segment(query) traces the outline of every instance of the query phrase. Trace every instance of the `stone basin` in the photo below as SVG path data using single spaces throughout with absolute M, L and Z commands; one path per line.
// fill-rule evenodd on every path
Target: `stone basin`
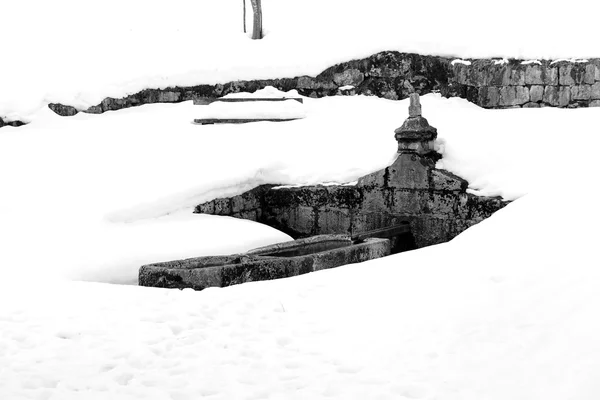
M 139 269 L 139 285 L 144 286 L 201 290 L 208 287 L 223 287 L 248 282 L 289 277 L 348 264 L 356 263 L 390 255 L 390 243 L 389 239 L 369 238 L 362 240 L 353 240 L 349 235 L 320 235 L 254 249 L 246 253 L 223 256 L 209 256 L 144 265 Z

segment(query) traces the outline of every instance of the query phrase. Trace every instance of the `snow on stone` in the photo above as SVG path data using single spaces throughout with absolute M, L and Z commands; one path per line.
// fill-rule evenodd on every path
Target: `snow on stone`
M 342 86 L 338 88 L 338 89 L 342 91 L 351 90 L 355 88 L 355 86 L 351 85 L 344 85 L 346 86 Z
M 535 59 L 533 60 L 526 60 L 521 62 L 522 65 L 528 65 L 533 64 L 542 65 L 542 64 L 539 60 Z
M 204 119 L 273 119 L 277 120 L 282 119 L 298 119 L 306 117 L 306 112 L 302 103 L 294 100 L 286 100 L 281 102 L 267 101 L 237 102 L 214 102 L 208 105 L 198 107 L 198 111 L 195 118 Z
M 562 62 L 579 63 L 586 63 L 590 61 L 588 59 L 566 58 L 560 58 L 553 60 L 550 64 L 552 65 L 556 63 Z
M 467 60 L 458 59 L 454 59 L 451 63 L 451 65 L 460 64 L 467 65 L 471 65 L 471 62 Z
M 224 99 L 249 98 L 299 98 L 301 97 L 296 90 L 291 90 L 286 92 L 278 89 L 272 86 L 266 86 L 266 87 L 255 91 L 251 93 L 245 92 L 231 93 L 223 96 Z
M 504 58 L 501 59 L 495 60 L 494 59 L 494 64 L 497 65 L 503 65 L 508 63 L 509 62 L 508 59 Z

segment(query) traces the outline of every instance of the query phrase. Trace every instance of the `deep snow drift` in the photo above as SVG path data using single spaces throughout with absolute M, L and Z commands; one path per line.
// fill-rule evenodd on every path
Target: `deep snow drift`
M 352 181 L 393 161 L 396 148 L 393 131 L 406 119 L 408 102 L 358 96 L 304 100 L 305 119 L 290 122 L 203 126 L 191 124 L 200 108 L 191 104 L 151 105 L 99 115 L 58 116 L 46 109 L 28 127 L 0 129 L 0 269 L 0 398 L 13 399 L 241 399 L 390 399 L 465 400 L 596 399 L 600 391 L 599 267 L 596 250 L 600 217 L 593 207 L 599 191 L 596 186 L 599 108 L 484 110 L 461 99 L 422 96 L 423 114 L 439 132 L 442 166 L 469 180 L 474 191 L 518 200 L 448 243 L 377 260 L 288 279 L 194 292 L 73 281 L 133 283 L 141 263 L 194 256 L 232 253 L 287 239 L 282 233 L 249 221 L 190 214 L 194 205 L 211 198 L 236 194 L 262 183 L 303 184 Z
M 597 17 L 600 13 L 600 4 L 593 0 L 572 0 L 567 4 L 552 0 L 543 2 L 506 0 L 488 10 L 477 0 L 442 1 L 352 0 L 263 0 L 265 39 L 252 42 L 242 31 L 242 2 L 238 0 L 172 0 L 167 3 L 157 0 L 105 0 L 92 7 L 78 0 L 21 0 L 4 2 L 0 27 L 3 43 L 0 61 L 0 118 L 30 121 L 38 110 L 53 101 L 84 108 L 97 104 L 105 97 L 121 97 L 144 89 L 207 83 L 223 83 L 234 80 L 315 75 L 333 64 L 387 50 L 465 57 L 546 58 L 550 59 L 600 57 L 597 39 Z M 250 1 L 247 0 L 248 17 L 251 17 Z
M 499 400 L 562 399 L 595 400 L 600 392 L 600 324 L 597 317 L 600 307 L 600 274 L 596 251 L 598 214 L 582 207 L 580 201 L 598 194 L 584 187 L 575 194 L 550 188 L 520 199 L 448 243 L 369 262 L 286 279 L 197 292 L 71 282 L 51 285 L 33 281 L 21 286 L 4 280 L 0 284 L 0 394 L 6 399 L 199 399 L 358 399 Z

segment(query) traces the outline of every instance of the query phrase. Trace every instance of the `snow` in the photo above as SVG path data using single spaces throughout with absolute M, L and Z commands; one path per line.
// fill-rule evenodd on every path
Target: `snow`
M 558 58 L 560 59 L 553 60 L 550 65 L 561 62 L 580 63 L 586 63 L 590 61 L 586 59 L 568 58 Z
M 421 98 L 424 115 L 440 132 L 446 168 L 470 180 L 472 188 L 513 198 L 526 195 L 448 243 L 377 260 L 288 279 L 193 292 L 72 281 L 77 279 L 122 283 L 134 281 L 137 265 L 153 261 L 239 251 L 286 238 L 270 229 L 251 222 L 190 214 L 192 205 L 211 198 L 239 193 L 261 183 L 347 182 L 390 163 L 396 154 L 393 131 L 406 118 L 408 103 L 363 96 L 304 99 L 308 118 L 291 122 L 204 126 L 190 124 L 199 107 L 191 103 L 154 105 L 96 115 L 62 118 L 46 110 L 29 126 L 0 130 L 0 165 L 3 193 L 0 199 L 0 264 L 4 272 L 0 288 L 0 397 L 12 399 L 125 399 L 338 398 L 507 399 L 595 399 L 599 392 L 600 328 L 597 317 L 600 301 L 594 230 L 600 220 L 591 207 L 597 195 L 595 154 L 600 144 L 596 124 L 600 109 L 539 109 L 483 110 L 463 100 L 430 95 Z M 565 140 L 566 132 L 578 132 L 576 142 Z
M 497 57 L 527 59 L 589 58 L 598 57 L 596 21 L 600 5 L 594 0 L 575 0 L 569 3 L 571 9 L 579 11 L 576 18 L 563 18 L 559 2 L 545 2 L 542 8 L 535 2 L 507 0 L 492 13 L 480 14 L 480 2 L 473 0 L 418 2 L 405 3 L 394 0 L 373 0 L 365 7 L 364 2 L 356 0 L 306 0 L 300 3 L 293 0 L 263 0 L 265 39 L 253 42 L 242 30 L 242 6 L 240 0 L 173 0 L 166 4 L 158 0 L 105 0 L 96 8 L 77 0 L 18 0 L 4 3 L 0 37 L 4 38 L 0 66 L 0 118 L 30 122 L 39 109 L 52 101 L 84 109 L 108 97 L 119 98 L 146 88 L 164 88 L 169 86 L 223 83 L 235 80 L 315 75 L 334 64 L 388 50 L 466 58 Z M 549 21 L 560 21 L 560 29 L 544 29 L 541 34 L 527 35 L 521 29 L 497 28 L 517 24 L 525 16 L 530 16 L 528 22 L 538 27 Z
M 571 192 L 550 190 L 526 196 L 448 243 L 371 262 L 276 281 L 260 282 L 198 292 L 80 283 L 61 283 L 50 286 L 36 281 L 16 290 L 2 281 L 0 319 L 1 335 L 0 394 L 9 399 L 101 399 L 192 399 L 196 398 L 345 399 L 517 399 L 595 399 L 599 391 L 600 351 L 598 318 L 600 273 L 595 257 L 595 236 L 569 234 L 587 231 L 599 222 L 597 214 L 575 207 L 557 219 L 552 211 L 578 204 Z M 577 192 L 582 196 L 596 194 L 585 189 Z
M 231 93 L 222 97 L 226 99 L 251 98 L 259 99 L 262 98 L 298 98 L 300 97 L 297 90 L 292 90 L 285 92 L 271 86 L 265 86 L 267 87 L 258 90 L 252 93 L 247 92 Z
M 434 94 L 422 97 L 423 114 L 439 131 L 440 166 L 467 179 L 473 193 L 502 196 L 514 202 L 450 242 L 381 259 L 292 278 L 197 292 L 138 287 L 134 284 L 140 264 L 203 255 L 234 253 L 289 239 L 287 235 L 251 221 L 192 214 L 193 206 L 211 198 L 235 195 L 263 183 L 290 185 L 345 183 L 390 164 L 397 153 L 393 132 L 406 118 L 408 102 L 360 96 L 304 99 L 306 118 L 290 122 L 203 126 L 191 124 L 202 108 L 191 103 L 150 105 L 98 115 L 57 116 L 44 106 L 51 101 L 84 107 L 145 88 L 315 74 L 335 63 L 388 49 L 468 58 L 579 59 L 596 56 L 595 2 L 580 0 L 568 4 L 581 11 L 576 18 L 561 18 L 557 3 L 531 4 L 509 0 L 484 18 L 476 13 L 481 4 L 471 1 L 423 3 L 374 0 L 367 7 L 355 0 L 303 1 L 263 0 L 266 39 L 251 42 L 241 31 L 241 6 L 237 0 L 173 0 L 167 5 L 156 0 L 105 1 L 96 8 L 74 0 L 22 0 L 4 4 L 0 35 L 4 38 L 0 74 L 0 117 L 33 121 L 22 128 L 3 127 L 0 136 L 0 399 L 290 399 L 504 399 L 595 400 L 600 392 L 600 303 L 597 243 L 600 214 L 596 212 L 600 108 L 484 110 L 461 99 L 444 99 Z M 514 9 L 534 22 L 560 20 L 562 29 L 547 29 L 543 35 L 524 35 L 520 29 L 495 29 L 517 18 Z M 426 27 L 421 18 L 397 18 L 404 15 L 427 15 Z M 577 41 L 564 32 L 577 32 Z
M 451 65 L 460 64 L 467 65 L 471 65 L 471 62 L 467 60 L 457 59 L 456 59 L 451 62 Z
M 274 119 L 279 120 L 304 118 L 306 114 L 303 104 L 293 100 L 286 100 L 281 102 L 267 101 L 237 102 L 214 102 L 208 105 L 199 107 L 197 114 L 197 118 L 202 119 Z
M 521 62 L 522 65 L 526 65 L 535 64 L 539 65 L 543 64 L 538 60 L 536 59 L 534 60 L 526 60 Z

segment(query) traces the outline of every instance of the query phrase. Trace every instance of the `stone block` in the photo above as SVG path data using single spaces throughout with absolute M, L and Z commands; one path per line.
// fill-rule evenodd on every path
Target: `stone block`
M 589 104 L 590 107 L 600 107 L 600 100 L 592 100 Z
M 594 66 L 594 80 L 599 83 L 600 79 L 600 59 L 595 59 L 591 62 Z
M 425 189 L 429 188 L 429 184 L 428 173 L 431 168 L 431 166 L 427 164 L 426 159 L 414 154 L 406 153 L 399 155 L 395 162 L 389 167 L 388 166 L 387 186 L 391 188 L 406 189 Z
M 510 79 L 509 84 L 513 86 L 520 86 L 525 85 L 525 69 L 524 69 L 519 66 L 513 66 L 510 71 Z
M 542 106 L 538 103 L 532 102 L 528 103 L 527 103 L 522 106 L 524 108 L 539 108 Z
M 259 214 L 257 210 L 251 210 L 249 211 L 241 211 L 239 214 L 238 218 L 254 221 L 258 221 L 259 219 Z
M 158 102 L 161 103 L 169 103 L 178 102 L 180 98 L 181 94 L 179 92 L 167 91 L 160 91 L 158 95 Z
M 574 100 L 589 100 L 591 97 L 591 91 L 592 85 L 575 85 L 570 87 L 571 93 L 571 98 Z
M 453 67 L 454 76 L 457 83 L 464 85 L 468 85 L 470 84 L 469 75 L 469 66 L 460 63 L 456 63 Z
M 363 197 L 361 207 L 363 211 L 367 210 L 370 212 L 385 210 L 389 208 L 393 200 L 394 199 L 390 199 L 390 194 L 392 189 L 387 189 L 380 186 L 373 188 L 365 188 L 363 191 Z
M 525 86 L 508 86 L 500 88 L 500 100 L 499 105 L 504 107 L 520 105 L 529 102 L 529 89 Z
M 489 74 L 487 80 L 489 85 L 496 86 L 508 86 L 511 81 L 511 68 L 505 64 L 501 66 L 490 66 L 489 70 Z
M 471 68 L 471 77 L 470 75 L 472 85 L 477 87 L 488 86 L 490 83 L 488 69 L 488 65 L 481 65 L 474 64 Z
M 530 97 L 529 88 L 525 86 L 517 86 L 516 89 L 516 96 L 517 104 L 521 105 L 526 103 L 530 101 Z
M 350 231 L 351 225 L 351 218 L 350 211 L 347 209 L 331 207 L 326 206 L 321 209 L 317 217 L 317 222 L 319 229 L 319 234 L 341 233 Z
M 504 86 L 500 88 L 500 100 L 498 104 L 500 106 L 511 106 L 516 105 L 516 91 L 514 87 L 510 86 Z
M 543 101 L 543 102 L 548 104 L 552 106 L 557 106 L 559 105 L 558 94 L 558 87 L 556 86 L 546 86 L 544 90 Z
M 596 82 L 595 84 L 591 86 L 591 90 L 590 97 L 591 99 L 596 100 L 600 99 L 600 82 Z
M 572 76 L 571 75 L 572 69 L 573 71 L 573 64 L 571 63 L 565 63 L 559 67 L 559 84 L 562 85 L 570 86 L 571 85 L 575 85 L 576 83 Z
M 398 214 L 410 216 L 418 216 L 423 212 L 422 208 L 422 204 L 420 196 L 420 191 L 401 189 L 397 189 L 393 191 L 393 207 L 389 210 L 395 214 Z
M 215 214 L 215 205 L 214 201 L 211 201 L 201 204 L 196 207 L 195 212 L 213 215 Z
M 483 107 L 493 108 L 498 106 L 500 101 L 500 91 L 498 87 L 492 86 L 487 86 L 479 88 L 479 104 Z
M 339 86 L 346 86 L 348 85 L 357 86 L 364 81 L 364 74 L 357 69 L 348 69 L 342 72 L 334 74 L 333 77 L 334 82 Z
M 562 86 L 560 86 L 558 90 L 558 103 L 559 107 L 567 107 L 569 104 L 571 100 L 571 92 L 570 87 Z
M 231 199 L 227 198 L 221 198 L 219 199 L 215 199 L 214 202 L 214 209 L 215 215 L 227 215 L 231 214 Z
M 595 75 L 597 67 L 592 63 L 588 63 L 585 68 L 584 81 L 585 84 L 593 84 L 595 81 Z
M 567 86 L 575 85 L 579 85 L 585 82 L 586 79 L 590 79 L 592 76 L 587 74 L 592 72 L 588 68 L 588 64 L 582 63 L 561 63 L 559 70 L 559 84 Z
M 558 75 L 559 71 L 558 67 L 554 66 L 546 66 L 543 70 L 543 75 L 542 73 L 543 81 L 544 85 L 558 85 L 559 83 Z
M 387 167 L 386 169 L 377 171 L 359 178 L 357 185 L 358 187 L 373 186 L 383 187 L 384 183 L 384 177 L 386 174 Z
M 468 182 L 461 178 L 453 174 L 448 171 L 435 169 L 431 171 L 432 183 L 434 190 L 445 191 L 465 191 L 468 186 Z
M 543 101 L 544 87 L 540 85 L 532 85 L 530 88 L 529 92 L 530 96 L 530 101 L 535 103 Z
M 442 218 L 454 218 L 455 213 L 457 197 L 455 193 L 449 192 L 439 192 L 435 191 L 428 194 L 426 202 L 428 211 L 431 215 Z
M 356 186 L 329 186 L 327 188 L 329 192 L 329 205 L 334 205 L 339 208 L 348 209 L 354 209 L 359 207 L 362 201 L 362 191 Z
M 233 213 L 238 213 L 243 211 L 254 210 L 260 207 L 260 200 L 257 196 L 255 192 L 250 191 L 241 195 L 235 196 L 231 198 L 231 207 Z
M 528 64 L 525 69 L 525 84 L 530 85 L 544 85 L 544 77 L 543 77 L 545 70 L 542 65 L 532 64 Z
M 299 78 L 298 79 L 297 84 L 297 88 L 300 89 L 317 89 L 319 86 L 314 78 L 312 78 L 307 76 L 303 76 Z
M 294 231 L 299 232 L 305 235 L 316 234 L 314 231 L 318 227 L 316 218 L 317 216 L 315 212 L 318 208 L 298 205 L 296 208 L 282 208 L 277 214 L 283 226 L 287 225 Z

